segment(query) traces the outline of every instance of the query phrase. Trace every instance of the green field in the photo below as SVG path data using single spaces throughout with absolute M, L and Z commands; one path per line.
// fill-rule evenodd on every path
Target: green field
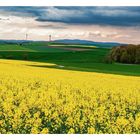
M 104 48 L 88 45 L 80 45 L 76 44 L 72 45 L 68 44 L 57 44 L 42 42 L 30 42 L 32 43 L 16 44 L 0 44 L 0 58 L 5 59 L 27 60 L 31 61 L 42 62 L 47 62 L 54 63 L 57 65 L 55 66 L 47 66 L 47 67 L 52 68 L 61 69 L 75 70 L 80 71 L 86 71 L 95 72 L 108 73 L 126 75 L 133 75 L 140 76 L 140 65 L 133 65 L 121 64 L 117 63 L 109 64 L 105 63 L 104 60 L 110 49 Z M 39 67 L 45 67 L 47 65 L 43 66 L 43 65 Z

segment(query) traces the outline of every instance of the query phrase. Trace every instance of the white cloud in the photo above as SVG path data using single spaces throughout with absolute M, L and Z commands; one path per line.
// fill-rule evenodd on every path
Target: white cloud
M 124 27 L 105 26 L 91 25 L 75 25 L 67 24 L 56 22 L 39 22 L 35 20 L 35 18 L 30 17 L 26 18 L 14 16 L 8 16 L 9 20 L 0 20 L 0 39 L 25 39 L 25 34 L 28 33 L 29 35 L 29 39 L 38 40 L 47 40 L 49 35 L 51 34 L 53 39 L 60 39 L 64 38 L 77 39 L 83 39 L 95 41 L 113 41 L 117 42 L 134 43 L 140 43 L 139 37 L 140 35 L 140 28 Z M 8 17 L 6 16 L 0 15 L 1 19 L 5 19 Z M 67 14 L 69 13 L 64 13 Z

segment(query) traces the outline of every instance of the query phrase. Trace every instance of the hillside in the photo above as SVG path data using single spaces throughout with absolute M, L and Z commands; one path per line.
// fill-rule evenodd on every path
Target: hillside
M 51 42 L 52 43 L 40 42 L 31 42 L 27 43 L 27 42 L 22 44 L 0 44 L 0 58 L 4 59 L 8 59 L 25 60 L 37 62 L 45 62 L 54 63 L 57 65 L 55 66 L 46 66 L 50 68 L 61 69 L 71 70 L 82 71 L 97 72 L 104 73 L 108 73 L 126 75 L 140 75 L 140 65 L 129 65 L 117 63 L 109 64 L 105 63 L 105 59 L 110 50 L 111 49 L 101 47 L 97 47 L 92 45 L 74 44 L 64 44 L 56 43 L 58 44 Z M 47 67 L 45 66 L 40 66 L 45 68 Z M 63 67 L 58 67 L 61 66 Z
M 50 63 L 43 63 L 14 60 L 5 60 L 1 59 L 0 62 L 0 83 L 1 92 L 0 96 L 1 116 L 1 125 L 0 134 L 7 134 L 11 133 L 18 134 L 20 133 L 25 134 L 31 134 L 29 133 L 38 134 L 48 133 L 50 134 L 85 133 L 94 133 L 98 134 L 103 133 L 118 133 L 139 133 L 139 119 L 140 93 L 139 95 L 140 88 L 139 84 L 140 78 L 132 76 L 121 76 L 109 74 L 85 72 L 66 70 L 59 70 L 54 67 L 50 69 L 51 66 L 56 66 L 56 64 Z
M 98 47 L 105 47 L 110 48 L 115 46 L 126 45 L 122 43 L 112 42 L 97 42 L 86 40 L 77 40 L 79 39 L 72 40 L 68 39 L 64 39 L 62 40 L 56 40 L 53 42 L 59 43 L 74 44 L 83 44 L 90 45 L 94 45 Z

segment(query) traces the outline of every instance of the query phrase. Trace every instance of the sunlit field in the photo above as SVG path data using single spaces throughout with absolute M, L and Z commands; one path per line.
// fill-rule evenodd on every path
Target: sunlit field
M 132 76 L 124 76 L 91 72 L 84 72 L 51 68 L 47 68 L 47 66 L 52 66 L 56 64 L 13 60 L 0 60 L 0 133 L 34 133 L 32 134 L 41 133 L 97 133 L 95 134 L 104 133 L 140 133 L 140 77 Z

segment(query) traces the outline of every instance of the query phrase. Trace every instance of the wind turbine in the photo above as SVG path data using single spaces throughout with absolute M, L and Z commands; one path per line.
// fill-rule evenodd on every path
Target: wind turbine
M 50 34 L 49 36 L 49 42 L 53 41 L 52 40 L 52 36 Z
M 26 32 L 26 42 L 28 39 L 28 34 Z

